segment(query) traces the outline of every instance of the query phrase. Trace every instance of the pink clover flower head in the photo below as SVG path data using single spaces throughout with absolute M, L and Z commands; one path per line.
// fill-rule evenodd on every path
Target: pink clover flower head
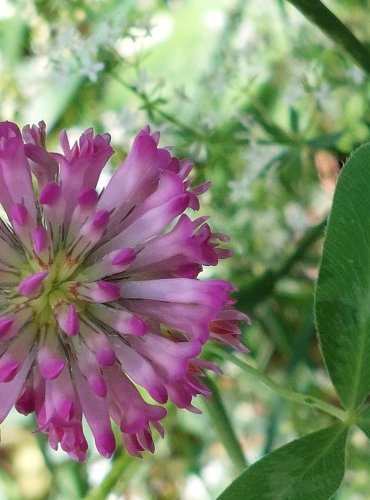
M 59 446 L 75 460 L 82 461 L 86 459 L 87 445 L 82 426 L 83 415 L 92 431 L 100 455 L 110 457 L 116 448 L 111 423 L 112 419 L 118 426 L 128 452 L 137 457 L 145 450 L 154 451 L 152 429 L 164 436 L 160 421 L 167 414 L 163 405 L 170 398 L 178 407 L 198 412 L 192 401 L 196 395 L 209 396 L 209 389 L 200 381 L 206 370 L 220 371 L 217 366 L 198 357 L 205 343 L 211 340 L 245 350 L 239 339 L 239 322 L 248 320 L 246 316 L 236 310 L 230 294 L 234 289 L 229 282 L 218 280 L 202 280 L 198 276 L 204 265 L 216 265 L 220 258 L 227 258 L 230 252 L 220 246 L 228 237 L 212 232 L 204 217 L 193 220 L 183 211 L 199 208 L 198 196 L 208 188 L 208 184 L 192 188 L 188 176 L 193 165 L 187 160 L 178 161 L 167 149 L 158 147 L 159 134 L 146 127 L 135 138 L 132 148 L 102 193 L 97 193 L 96 186 L 101 172 L 113 152 L 108 134 L 96 135 L 89 128 L 72 147 L 64 130 L 61 135 L 62 153 L 49 153 L 45 145 L 45 124 L 26 126 L 22 133 L 14 123 L 4 122 L 0 124 L 0 202 L 7 215 L 0 224 L 0 423 L 4 420 L 13 406 L 23 414 L 35 413 L 39 431 L 46 433 L 51 447 L 55 449 Z

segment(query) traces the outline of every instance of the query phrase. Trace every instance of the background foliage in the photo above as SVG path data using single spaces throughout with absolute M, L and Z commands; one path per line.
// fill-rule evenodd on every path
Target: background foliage
M 240 357 L 287 388 L 338 404 L 320 354 L 313 319 L 313 290 L 322 248 L 323 231 L 340 167 L 355 147 L 369 140 L 369 81 L 359 53 L 355 64 L 350 48 L 335 43 L 335 37 L 306 20 L 293 5 L 284 0 L 124 0 L 14 0 L 0 0 L 0 117 L 23 124 L 45 120 L 49 129 L 49 147 L 57 147 L 58 131 L 65 126 L 75 137 L 91 125 L 99 132 L 110 131 L 116 154 L 109 168 L 113 169 L 124 157 L 135 133 L 147 123 L 162 132 L 162 144 L 172 144 L 178 156 L 190 156 L 196 163 L 198 180 L 211 179 L 213 189 L 203 197 L 202 213 L 211 215 L 214 229 L 230 234 L 235 257 L 206 274 L 232 280 L 238 288 L 239 308 L 250 315 L 254 325 L 245 329 L 244 340 L 251 353 Z M 332 425 L 332 416 L 280 398 L 225 357 L 222 351 L 204 353 L 219 360 L 226 375 L 209 382 L 219 388 L 212 403 L 196 402 L 204 412 L 203 417 L 169 409 L 166 440 L 157 442 L 157 453 L 140 461 L 118 451 L 110 463 L 93 452 L 86 464 L 76 464 L 49 450 L 42 435 L 31 434 L 34 422 L 15 413 L 3 424 L 0 451 L 0 499 L 114 498 L 207 500 L 216 498 L 244 467 L 244 456 L 250 464 L 272 450 L 310 432 Z M 352 430 L 347 457 L 347 471 L 337 499 L 364 499 L 370 490 L 369 476 L 370 452 L 366 436 L 359 430 Z M 332 0 L 325 3 L 366 45 L 370 15 L 368 0 Z M 232 438 L 232 428 L 244 454 L 235 451 L 231 461 L 223 444 Z

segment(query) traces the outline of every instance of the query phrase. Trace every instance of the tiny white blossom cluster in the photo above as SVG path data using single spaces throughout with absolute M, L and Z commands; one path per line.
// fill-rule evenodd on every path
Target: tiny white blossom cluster
M 229 181 L 228 185 L 230 190 L 230 197 L 233 202 L 237 203 L 250 201 L 252 197 L 252 185 L 262 173 L 265 167 L 269 165 L 273 158 L 278 156 L 281 151 L 280 147 L 274 145 L 260 144 L 254 137 L 250 141 L 248 150 L 245 155 L 246 167 L 241 178 Z
M 122 31 L 122 27 L 110 20 L 103 21 L 94 26 L 94 31 L 85 37 L 75 26 L 62 26 L 57 29 L 54 41 L 50 48 L 50 61 L 54 72 L 58 79 L 68 76 L 73 73 L 77 73 L 93 82 L 97 81 L 99 73 L 104 69 L 105 65 L 99 58 L 99 53 L 102 48 L 108 48 L 113 46 Z

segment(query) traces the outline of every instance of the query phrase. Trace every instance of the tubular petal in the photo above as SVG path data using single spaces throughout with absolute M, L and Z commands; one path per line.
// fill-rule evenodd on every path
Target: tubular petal
M 48 274 L 48 272 L 41 272 L 33 275 L 29 276 L 22 281 L 19 286 L 19 291 L 20 295 L 27 296 L 37 295 L 40 291 L 42 283 Z

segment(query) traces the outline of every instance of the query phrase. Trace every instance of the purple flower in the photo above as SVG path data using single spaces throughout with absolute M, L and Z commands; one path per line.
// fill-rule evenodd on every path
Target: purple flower
M 26 126 L 22 134 L 15 124 L 3 121 L 0 125 L 0 202 L 7 215 L 0 223 L 0 422 L 4 420 L 13 405 L 23 414 L 35 413 L 39 431 L 47 433 L 50 445 L 54 450 L 60 445 L 74 460 L 86 459 L 87 446 L 82 427 L 82 415 L 92 429 L 97 449 L 102 456 L 110 457 L 115 450 L 115 439 L 111 426 L 111 418 L 117 423 L 129 454 L 140 457 L 143 450 L 154 451 L 152 428 L 164 435 L 160 422 L 167 412 L 162 405 L 170 398 L 178 407 L 197 412 L 191 401 L 198 393 L 209 397 L 209 390 L 200 380 L 206 370 L 220 371 L 216 365 L 198 358 L 204 344 L 211 339 L 244 350 L 244 346 L 237 340 L 240 333 L 237 322 L 247 320 L 246 316 L 234 309 L 230 294 L 234 289 L 229 282 L 218 280 L 203 281 L 197 278 L 204 265 L 217 265 L 218 259 L 230 257 L 229 251 L 218 246 L 227 239 L 225 235 L 212 233 L 204 217 L 192 220 L 184 212 L 187 208 L 199 209 L 198 196 L 208 188 L 208 184 L 192 189 L 188 176 L 193 166 L 188 160 L 178 161 L 166 148 L 158 148 L 159 135 L 147 127 L 138 134 L 126 159 L 115 172 L 105 190 L 98 195 L 95 188 L 101 172 L 113 152 L 108 134 L 94 136 L 92 129 L 87 130 L 71 148 L 65 130 L 61 135 L 62 154 L 48 152 L 45 147 L 45 124 Z M 151 404 L 144 400 L 138 387 L 146 391 L 156 404 Z

